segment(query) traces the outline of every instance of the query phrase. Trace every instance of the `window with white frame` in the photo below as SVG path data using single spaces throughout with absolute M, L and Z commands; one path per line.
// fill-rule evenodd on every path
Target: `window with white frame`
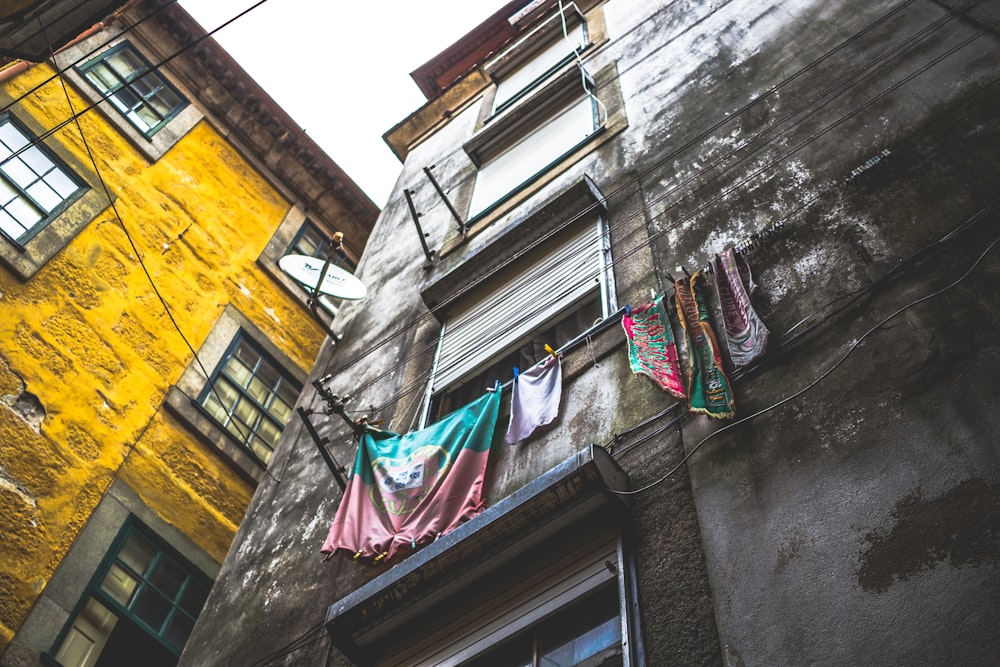
M 437 418 L 473 399 L 498 380 L 504 382 L 512 378 L 514 366 L 524 369 L 545 358 L 545 344 L 557 349 L 578 338 L 615 309 L 610 247 L 604 219 L 596 213 L 576 224 L 571 232 L 559 235 L 536 248 L 504 270 L 498 280 L 490 282 L 488 295 L 468 300 L 447 317 L 442 327 L 438 353 L 429 393 L 428 415 Z
M 210 579 L 164 543 L 145 526 L 132 518 L 124 525 L 92 579 L 68 623 L 57 639 L 51 658 L 62 667 L 93 667 L 97 665 L 132 664 L 140 655 L 142 664 L 148 667 L 165 667 L 176 664 L 211 588 Z
M 424 640 L 408 651 L 403 651 L 377 664 L 448 665 L 464 667 L 618 667 L 633 663 L 626 647 L 632 631 L 624 601 L 628 584 L 624 575 L 629 566 L 620 540 L 616 535 L 605 535 L 598 539 L 572 540 L 573 551 L 553 555 L 543 567 L 518 569 L 518 580 L 497 580 L 484 586 L 488 591 L 469 592 L 468 608 L 462 611 L 460 625 L 431 629 Z M 474 604 L 485 595 L 490 604 Z
M 469 211 L 470 220 L 486 213 L 526 185 L 535 180 L 593 136 L 599 129 L 599 110 L 594 98 L 580 90 L 576 94 L 566 95 L 529 118 L 519 127 L 512 129 L 478 151 L 479 165 Z
M 0 116 L 0 231 L 16 244 L 23 245 L 85 192 L 85 184 L 26 128 L 7 112 Z
M 565 3 L 561 10 L 549 15 L 483 67 L 496 84 L 489 115 L 481 128 L 464 146 L 467 154 L 478 169 L 472 191 L 466 224 L 472 224 L 493 211 L 546 174 L 564 164 L 581 147 L 599 134 L 608 114 L 596 92 L 595 80 L 586 70 L 580 56 L 590 45 L 588 26 L 584 16 L 573 3 Z
M 128 41 L 121 43 L 81 66 L 78 70 L 99 92 L 106 96 L 118 111 L 138 130 L 147 138 L 151 138 L 189 103 L 175 87 L 166 80 Z

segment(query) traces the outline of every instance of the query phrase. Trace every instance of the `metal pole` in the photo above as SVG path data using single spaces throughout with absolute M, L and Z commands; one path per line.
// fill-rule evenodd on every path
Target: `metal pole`
M 455 209 L 435 178 L 429 167 L 424 167 L 424 171 L 435 189 L 444 202 L 447 207 L 458 224 L 460 233 L 465 237 L 466 231 L 465 224 L 461 217 Z
M 319 451 L 322 457 L 333 474 L 342 492 L 346 490 L 346 483 L 342 475 L 347 470 L 338 463 L 329 451 L 324 446 L 330 441 L 325 438 L 321 438 L 309 418 L 309 413 L 303 407 L 298 407 L 297 411 L 304 423 L 308 431 Z
M 420 242 L 428 262 L 433 263 L 433 256 L 427 245 L 423 231 L 419 221 L 421 214 L 416 211 L 412 198 L 410 189 L 404 189 L 404 193 L 412 218 L 417 229 Z

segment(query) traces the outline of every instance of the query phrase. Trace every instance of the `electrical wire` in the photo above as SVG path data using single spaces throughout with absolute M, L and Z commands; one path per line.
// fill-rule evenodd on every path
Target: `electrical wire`
M 433 308 L 371 346 L 343 364 L 330 374 L 334 375 L 339 374 L 398 337 L 448 306 L 468 292 L 490 279 L 502 271 L 510 264 L 596 208 L 595 204 L 570 217 L 567 221 L 536 241 L 497 265 L 494 269 L 454 293 Z M 862 34 L 873 28 L 910 3 L 906 2 L 901 6 L 894 9 L 819 58 L 815 60 L 740 109 L 745 110 L 768 95 L 774 92 L 835 53 Z M 654 169 L 698 142 L 726 123 L 730 122 L 740 113 L 738 112 L 717 123 L 678 149 L 657 160 L 652 166 L 642 171 L 640 175 L 647 175 Z M 645 242 L 628 251 L 626 257 L 648 246 L 649 242 L 670 231 L 683 222 L 687 221 L 706 206 L 703 205 L 673 225 L 661 231 Z M 653 204 L 657 203 L 676 190 L 672 190 L 643 205 L 612 225 L 615 228 L 650 209 Z M 826 128 L 828 132 L 868 106 L 905 83 L 910 79 L 926 70 L 924 69 L 899 82 L 877 98 L 838 121 L 834 126 Z M 809 138 L 753 174 L 750 178 L 757 177 L 795 151 L 800 149 L 826 132 Z M 712 203 L 731 193 L 734 189 L 749 182 L 749 177 L 715 197 L 708 203 Z M 981 35 L 981 31 L 958 46 L 956 50 L 965 46 L 972 40 Z M 623 191 L 629 184 L 625 184 L 608 195 L 606 199 Z M 950 55 L 953 51 L 940 57 L 930 64 L 931 67 Z M 726 172 L 749 157 L 748 156 L 727 168 Z M 410 355 L 407 360 L 412 359 L 414 355 Z M 941 22 L 935 22 L 939 27 Z M 704 171 L 699 171 L 698 176 Z
M 50 48 L 52 66 L 56 71 L 49 77 L 14 98 L 0 108 L 0 113 L 10 110 L 15 105 L 38 91 L 46 85 L 56 80 L 70 70 L 125 34 L 130 32 L 152 18 L 172 4 L 176 4 L 179 0 L 167 0 L 165 3 L 155 8 L 151 12 L 134 23 L 124 28 L 121 34 L 115 35 L 92 49 L 64 68 L 60 68 L 56 65 L 55 55 L 60 52 L 55 52 Z
M 58 76 L 60 84 L 80 136 L 81 141 L 111 209 L 135 256 L 136 260 L 171 324 L 192 355 L 196 364 L 205 376 L 211 392 L 223 407 L 225 404 L 212 377 L 202 362 L 196 350 L 182 330 L 165 298 L 157 285 L 143 259 L 142 254 L 128 229 L 106 182 L 81 124 L 64 77 L 60 72 Z M 250 439 L 251 433 L 245 431 L 235 418 L 229 423 L 234 424 L 242 439 L 244 447 L 251 452 Z M 266 474 L 276 481 L 280 481 L 264 465 L 263 469 Z M 256 7 L 267 0 L 261 0 Z M 233 433 L 227 428 L 226 433 Z
M 681 469 L 693 455 L 709 440 L 722 433 L 735 428 L 782 406 L 798 398 L 816 386 L 842 365 L 855 350 L 873 334 L 897 316 L 913 307 L 949 291 L 967 278 L 1000 241 L 1000 237 L 996 237 L 985 249 L 966 272 L 947 286 L 912 301 L 897 309 L 864 332 L 833 365 L 800 390 L 761 410 L 722 427 L 703 438 L 687 452 L 680 462 L 660 478 L 636 490 L 628 491 L 607 490 L 614 494 L 627 496 L 640 494 L 657 486 Z

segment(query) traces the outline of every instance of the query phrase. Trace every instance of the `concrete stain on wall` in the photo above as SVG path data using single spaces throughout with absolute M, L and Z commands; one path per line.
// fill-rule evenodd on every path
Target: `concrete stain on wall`
M 944 563 L 956 568 L 970 566 L 995 566 L 1000 563 L 1000 488 L 974 478 L 964 481 L 940 497 L 927 500 L 919 490 L 898 502 L 893 513 L 895 524 L 888 533 L 878 530 L 867 533 L 864 539 L 868 546 L 860 554 L 860 567 L 857 573 L 859 583 L 866 592 L 883 593 L 895 584 Z

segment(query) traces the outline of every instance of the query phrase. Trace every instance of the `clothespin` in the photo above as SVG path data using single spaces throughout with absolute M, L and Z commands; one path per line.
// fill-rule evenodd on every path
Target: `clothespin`
M 655 300 L 656 298 L 656 291 L 652 288 L 650 288 L 650 297 L 651 301 Z
M 499 379 L 495 379 L 495 384 L 493 390 L 495 392 L 500 392 L 501 390 L 501 383 Z
M 362 550 L 359 550 L 353 555 L 352 560 L 353 560 L 357 561 L 363 553 Z
M 691 275 L 686 268 L 687 267 L 681 266 L 680 268 L 688 279 L 690 280 L 691 276 Z
M 374 558 L 374 562 L 379 562 L 387 557 L 387 552 L 384 552 L 379 554 Z
M 558 358 L 558 354 L 549 344 L 545 344 L 544 346 L 544 350 L 554 358 Z
M 627 303 L 625 306 L 625 315 L 629 317 L 631 316 L 631 310 L 629 305 Z
M 514 373 L 513 382 L 516 384 L 518 382 L 519 372 L 519 368 L 515 366 L 513 369 L 513 375 Z
M 415 538 L 413 537 L 411 537 L 411 548 L 415 551 L 417 547 L 416 548 Z

